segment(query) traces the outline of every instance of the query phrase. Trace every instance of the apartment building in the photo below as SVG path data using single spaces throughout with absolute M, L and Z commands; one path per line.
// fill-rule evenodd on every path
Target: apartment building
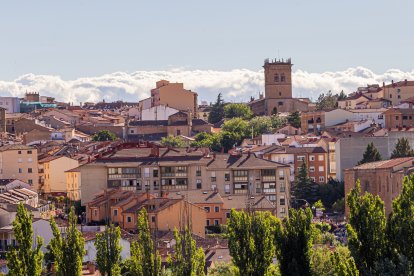
M 6 109 L 6 112 L 9 113 L 19 113 L 20 111 L 20 99 L 17 97 L 0 97 L 0 107 Z
M 397 82 L 392 81 L 391 84 L 385 85 L 384 83 L 383 86 L 384 94 L 384 98 L 385 98 L 391 101 L 393 106 L 400 104 L 403 101 L 409 98 L 414 96 L 414 81 L 410 81 L 406 80 Z
M 409 175 L 414 172 L 414 157 L 408 157 L 406 158 L 399 158 L 368 163 L 353 167 L 345 170 L 345 175 L 344 179 L 345 185 L 345 194 L 349 193 L 351 189 L 355 187 L 356 180 L 359 180 L 361 185 L 362 192 L 368 192 L 374 195 L 378 195 L 384 202 L 386 214 L 390 214 L 392 210 L 392 201 L 401 193 L 402 187 L 402 182 L 405 176 Z M 346 207 L 346 214 L 349 215 L 349 209 Z
M 81 191 L 80 187 L 81 183 L 81 176 L 78 167 L 71 169 L 64 172 L 66 177 L 66 194 L 69 199 L 73 201 L 80 201 L 81 197 Z
M 414 125 L 414 108 L 391 108 L 384 112 L 385 122 L 385 127 L 390 128 L 402 128 L 413 127 Z
M 7 145 L 0 147 L 0 179 L 17 179 L 32 185 L 33 189 L 37 190 L 38 186 L 38 164 L 37 149 L 35 148 L 23 145 Z
M 241 194 L 246 196 L 251 195 L 264 195 L 275 204 L 275 209 L 278 210 L 282 207 L 278 200 L 282 195 L 286 200 L 290 198 L 289 180 L 290 176 L 290 170 L 288 165 L 258 158 L 253 154 L 215 154 L 203 149 L 195 149 L 135 148 L 120 150 L 110 157 L 106 158 L 99 158 L 94 162 L 79 167 L 81 178 L 81 199 L 82 205 L 93 199 L 94 194 L 108 188 L 120 188 L 124 190 L 143 192 L 149 192 L 159 196 L 163 192 L 180 192 L 190 190 L 216 190 L 223 195 Z M 283 207 L 289 206 L 287 200 Z
M 42 193 L 51 194 L 61 193 L 66 194 L 67 190 L 67 181 L 65 171 L 75 168 L 79 166 L 79 162 L 77 160 L 64 156 L 49 156 L 40 160 L 39 161 L 39 189 Z

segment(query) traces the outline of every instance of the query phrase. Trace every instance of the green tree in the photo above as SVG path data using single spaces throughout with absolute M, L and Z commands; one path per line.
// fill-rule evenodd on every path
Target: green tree
M 336 95 L 337 97 L 337 101 L 341 101 L 347 98 L 347 96 L 344 92 L 343 89 L 338 96 L 338 94 Z
M 407 138 L 401 137 L 403 138 L 398 139 L 394 149 L 391 155 L 391 159 L 403 157 L 410 157 L 414 156 L 414 151 L 410 146 L 409 142 Z
M 16 276 L 22 276 L 41 275 L 43 258 L 43 252 L 40 250 L 43 244 L 43 240 L 41 237 L 37 237 L 37 241 L 35 247 L 33 245 L 33 241 L 32 214 L 28 212 L 22 203 L 19 203 L 17 207 L 17 213 L 15 219 L 12 224 L 13 226 L 13 231 L 17 245 L 10 248 L 6 255 L 7 262 L 7 266 L 9 270 L 9 275 Z
M 382 160 L 382 158 L 376 147 L 374 146 L 373 142 L 372 142 L 368 144 L 366 150 L 363 155 L 363 159 L 357 163 L 360 165 L 366 163 L 378 161 Z
M 210 268 L 208 270 L 208 275 L 211 276 L 231 276 L 240 275 L 240 274 L 236 266 L 233 265 L 235 264 L 229 263 L 220 263 L 217 265 L 214 266 L 216 267 Z
M 93 135 L 92 139 L 94 140 L 92 141 L 113 141 L 117 139 L 117 138 L 115 134 L 107 130 L 102 130 L 97 133 Z
M 270 118 L 272 123 L 272 128 L 277 129 L 278 129 L 287 125 L 287 118 L 285 117 L 283 117 L 276 115 L 269 116 L 271 117 Z
M 226 131 L 231 133 L 233 134 L 235 139 L 240 143 L 244 138 L 251 136 L 251 129 L 249 128 L 249 124 L 247 121 L 240 118 L 234 118 L 229 120 L 228 120 L 224 123 L 222 127 L 222 131 Z
M 379 196 L 374 196 L 367 192 L 362 195 L 359 181 L 357 181 L 356 186 L 350 192 L 347 197 L 347 202 L 350 211 L 349 218 L 349 222 L 347 228 L 349 247 L 358 269 L 361 272 L 367 273 L 370 269 L 374 267 L 375 263 L 380 261 L 386 257 L 386 249 L 387 245 L 386 236 L 386 220 L 383 201 L 381 200 Z
M 166 147 L 177 148 L 185 147 L 186 145 L 184 141 L 178 136 L 169 135 L 166 137 L 162 137 L 160 142 L 161 144 L 162 145 Z
M 280 270 L 282 275 L 302 276 L 311 275 L 311 259 L 312 237 L 312 212 L 309 207 L 304 210 L 302 209 L 297 210 L 291 209 L 289 212 L 289 216 L 283 220 L 283 227 L 275 231 L 275 237 L 277 252 L 277 256 L 280 263 Z
M 96 235 L 95 243 L 95 247 L 97 251 L 96 260 L 99 270 L 102 275 L 115 276 L 120 275 L 120 268 L 121 256 L 120 256 L 122 249 L 120 242 L 121 233 L 120 228 L 112 225 L 107 227 L 105 231 Z
M 256 116 L 249 121 L 249 128 L 252 132 L 253 130 L 253 136 L 255 136 L 270 132 L 273 128 L 272 124 L 272 120 L 271 117 L 267 116 Z
M 231 212 L 230 218 L 228 224 L 229 246 L 230 254 L 232 257 L 234 265 L 238 268 L 240 275 L 265 275 L 268 271 L 270 265 L 275 254 L 274 239 L 274 232 L 280 228 L 280 221 L 273 216 L 268 212 L 257 212 L 251 215 L 245 212 L 238 212 L 233 209 Z
M 393 200 L 393 211 L 389 218 L 387 229 L 388 236 L 394 255 L 394 260 L 398 263 L 398 258 L 401 254 L 406 257 L 411 265 L 412 269 L 414 269 L 414 173 L 409 176 L 406 176 L 403 181 L 403 186 L 401 194 Z
M 205 275 L 204 271 L 205 261 L 205 255 L 204 251 L 201 247 L 197 248 L 195 240 L 192 237 L 191 231 L 187 227 L 181 234 L 176 228 L 174 231 L 174 235 L 176 242 L 174 246 L 174 255 L 168 257 L 168 262 L 171 268 L 172 275 L 189 276 L 194 276 Z
M 217 97 L 216 102 L 211 106 L 211 110 L 209 114 L 208 121 L 210 123 L 214 124 L 220 121 L 224 118 L 224 104 L 221 93 L 219 93 Z
M 343 181 L 335 180 L 331 178 L 329 178 L 327 183 L 325 184 L 318 184 L 318 198 L 320 198 L 323 203 L 323 205 L 329 209 L 338 200 L 342 198 L 344 198 L 344 183 Z
M 295 111 L 289 114 L 287 119 L 288 123 L 294 127 L 299 128 L 301 127 L 301 122 L 300 113 L 299 111 Z
M 224 152 L 226 152 L 241 143 L 239 136 L 238 136 L 232 132 L 226 131 L 222 131 L 220 134 L 220 143 L 224 150 Z
M 214 151 L 221 151 L 222 147 L 221 142 L 221 138 L 220 134 L 215 133 L 211 133 L 201 132 L 195 135 L 195 141 L 191 143 L 192 148 L 193 147 L 206 147 L 211 149 Z
M 332 253 L 331 249 L 326 246 L 317 247 L 313 250 L 311 255 L 312 269 L 312 275 L 330 275 L 335 276 L 339 275 L 344 276 L 356 276 L 360 274 L 356 267 L 354 260 L 350 254 L 349 249 L 344 246 L 336 246 L 334 251 Z
M 248 120 L 249 119 L 253 116 L 253 114 L 250 108 L 247 104 L 241 103 L 231 103 L 224 106 L 224 117 L 228 119 L 235 118 L 239 117 L 240 118 Z
M 333 263 L 334 273 L 333 275 L 338 276 L 357 276 L 359 275 L 359 271 L 356 266 L 354 259 L 350 257 L 341 258 L 341 256 L 338 252 L 338 250 L 332 254 L 331 257 L 331 262 Z
M 131 247 L 131 258 L 126 261 L 126 266 L 130 275 L 138 276 L 142 276 L 146 275 L 151 276 L 156 276 L 161 275 L 162 270 L 161 265 L 161 258 L 156 249 L 153 242 L 150 230 L 148 219 L 148 214 L 145 208 L 142 208 L 139 213 L 137 220 L 137 224 L 138 240 L 132 242 Z
M 320 94 L 316 103 L 316 108 L 319 110 L 328 109 L 332 109 L 336 107 L 337 105 L 337 96 L 332 94 L 331 91 L 327 91 L 329 92 L 325 95 L 324 93 Z
M 305 161 L 303 161 L 300 168 L 298 172 L 298 175 L 295 180 L 293 184 L 292 190 L 292 194 L 295 198 L 296 199 L 304 199 L 310 203 L 312 204 L 312 203 L 316 201 L 317 191 L 317 186 L 308 175 L 308 171 L 307 166 Z
M 54 219 L 52 217 L 50 222 L 53 234 L 53 237 L 50 242 L 49 247 L 51 257 L 56 262 L 54 263 L 57 276 L 82 275 L 82 268 L 83 258 L 85 254 L 85 248 L 84 239 L 81 232 L 77 228 L 77 219 L 74 207 L 71 207 L 68 220 L 69 220 L 69 224 L 66 230 L 66 235 L 62 237 Z

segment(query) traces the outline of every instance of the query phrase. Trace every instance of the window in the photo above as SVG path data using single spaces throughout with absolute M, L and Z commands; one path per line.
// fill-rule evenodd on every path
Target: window
M 20 173 L 22 173 L 22 168 L 19 168 L 18 171 Z
M 216 172 L 211 172 L 211 182 L 216 182 Z
M 318 172 L 324 172 L 324 166 L 319 166 L 318 170 L 320 171 Z
M 314 155 L 310 155 L 309 157 L 309 161 L 315 161 L 315 156 Z
M 134 130 L 131 129 L 130 132 L 132 134 L 134 134 Z
M 323 178 L 325 177 L 321 176 L 319 178 L 319 182 L 323 183 L 325 179 Z
M 217 187 L 217 185 L 216 184 L 212 184 L 211 186 L 211 190 L 215 190 Z
M 281 82 L 285 82 L 285 76 L 282 72 L 280 80 Z
M 27 154 L 32 154 L 32 152 L 33 151 L 29 150 L 28 149 Z
M 283 170 L 279 170 L 279 180 L 284 180 L 285 179 L 284 175 L 284 171 Z
M 286 211 L 285 207 L 281 207 L 281 211 L 280 212 L 281 214 L 285 214 L 286 212 Z
M 217 219 L 214 220 L 214 225 L 218 226 L 219 224 L 219 220 Z
M 282 205 L 285 205 L 285 198 L 283 197 L 281 197 L 279 202 L 281 206 Z
M 153 169 L 153 177 L 158 177 L 159 173 L 158 175 L 158 169 Z
M 381 114 L 379 114 L 378 117 L 378 119 L 383 119 L 383 115 Z
M 177 129 L 176 133 L 178 134 L 176 134 L 177 136 L 181 135 L 181 130 Z
M 280 183 L 280 192 L 285 192 L 285 183 Z
M 398 95 L 397 98 L 400 99 L 401 99 L 401 95 Z
M 275 176 L 276 174 L 276 170 L 272 169 L 263 169 L 262 172 L 262 176 Z
M 310 178 L 314 183 L 316 179 L 315 177 L 310 177 Z
M 305 160 L 305 156 L 297 156 L 297 161 L 304 161 Z
M 206 220 L 206 226 L 210 226 L 210 220 Z
M 225 194 L 230 194 L 230 185 L 228 184 L 226 184 L 224 188 L 225 192 Z
M 129 216 L 127 216 L 127 222 L 130 223 L 132 222 L 132 218 Z
M 116 209 L 115 208 L 113 214 L 114 212 L 114 216 L 117 216 L 118 214 L 118 210 Z
M 398 120 L 399 120 L 399 116 L 395 116 L 395 119 Z
M 266 198 L 270 201 L 275 202 L 277 200 L 276 195 L 266 195 Z
M 228 212 L 226 212 L 226 218 L 230 218 L 230 213 Z
M 32 173 L 32 168 L 28 168 L 28 173 Z
M 279 76 L 280 75 L 276 74 L 274 76 L 274 82 L 279 82 Z
M 210 207 L 206 206 L 204 208 L 207 213 L 210 213 Z
M 144 168 L 144 176 L 145 178 L 149 178 L 150 176 L 150 168 Z
M 30 156 L 27 161 L 29 162 L 27 163 L 32 163 L 32 158 Z
M 28 179 L 28 184 L 32 185 L 33 184 L 33 180 L 32 179 Z
M 22 158 L 18 158 L 18 163 L 22 163 Z
M 404 120 L 407 120 L 408 118 L 408 117 L 404 115 L 405 116 L 402 116 L 403 121 Z
M 318 155 L 318 161 L 324 161 L 324 155 Z
M 230 181 L 230 173 L 226 172 L 228 173 L 225 173 L 225 181 Z
M 217 214 L 220 210 L 220 207 L 219 206 L 215 206 L 215 211 Z
M 18 154 L 22 154 L 22 151 L 18 151 Z
M 283 102 L 281 101 L 279 101 L 278 104 L 279 106 L 283 106 Z
M 196 171 L 196 176 L 201 176 L 201 167 L 199 166 L 197 166 Z
M 95 218 L 98 214 L 98 212 L 95 208 L 94 213 Z
M 316 167 L 313 166 L 309 167 L 309 172 L 315 172 L 315 168 Z
M 198 189 L 202 189 L 202 183 L 200 179 L 197 179 L 196 182 L 196 188 Z
M 151 222 L 154 223 L 155 223 L 155 216 L 152 216 L 151 218 Z

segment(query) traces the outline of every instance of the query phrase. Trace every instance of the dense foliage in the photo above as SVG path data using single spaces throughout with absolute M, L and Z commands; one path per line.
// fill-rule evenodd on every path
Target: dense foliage
M 224 117 L 229 119 L 234 118 L 240 118 L 248 120 L 249 119 L 253 116 L 253 114 L 250 108 L 247 104 L 241 103 L 231 103 L 224 106 Z
M 211 110 L 209 114 L 208 121 L 210 123 L 214 124 L 221 121 L 224 117 L 224 104 L 221 93 L 219 93 L 217 97 L 216 102 L 211 106 Z
M 411 147 L 407 138 L 403 137 L 399 139 L 398 139 L 394 149 L 391 155 L 391 159 L 405 157 L 410 157 L 414 156 L 414 151 Z
M 120 239 L 121 233 L 120 228 L 112 225 L 107 227 L 103 233 L 97 233 L 95 241 L 95 247 L 97 252 L 96 257 L 96 262 L 99 270 L 102 275 L 112 276 L 116 276 L 120 275 L 121 271 L 120 266 L 121 258 L 120 253 L 121 255 L 122 248 L 120 244 Z
M 97 133 L 93 135 L 92 139 L 94 140 L 92 141 L 113 141 L 117 139 L 116 135 L 114 133 L 107 130 L 102 130 Z
M 166 147 L 177 148 L 185 147 L 186 145 L 184 141 L 178 136 L 169 135 L 166 137 L 162 137 L 160 142 L 161 144 L 162 145 Z
M 382 158 L 379 152 L 372 142 L 368 144 L 366 150 L 363 155 L 363 159 L 358 162 L 358 165 L 364 164 L 366 163 L 378 161 L 382 160 Z

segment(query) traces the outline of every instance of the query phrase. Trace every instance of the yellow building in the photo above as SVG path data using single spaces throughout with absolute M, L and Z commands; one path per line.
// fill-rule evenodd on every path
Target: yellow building
M 67 182 L 66 178 L 65 171 L 70 170 L 79 166 L 79 162 L 71 158 L 64 156 L 50 156 L 43 159 L 39 160 L 39 190 L 46 194 L 53 193 L 67 193 Z
M 384 98 L 389 100 L 391 101 L 393 106 L 400 104 L 403 101 L 414 96 L 414 81 L 411 81 L 406 80 L 397 82 L 392 81 L 392 83 L 388 85 L 383 85 L 384 94 Z
M 65 171 L 66 179 L 66 193 L 68 198 L 73 201 L 79 201 L 81 198 L 81 189 L 80 191 L 81 176 L 80 171 L 77 166 L 76 168 L 69 170 Z
M 8 145 L 0 147 L 0 179 L 17 179 L 25 182 L 31 185 L 33 189 L 37 189 L 38 185 L 38 167 L 37 149 L 28 146 L 22 145 Z

